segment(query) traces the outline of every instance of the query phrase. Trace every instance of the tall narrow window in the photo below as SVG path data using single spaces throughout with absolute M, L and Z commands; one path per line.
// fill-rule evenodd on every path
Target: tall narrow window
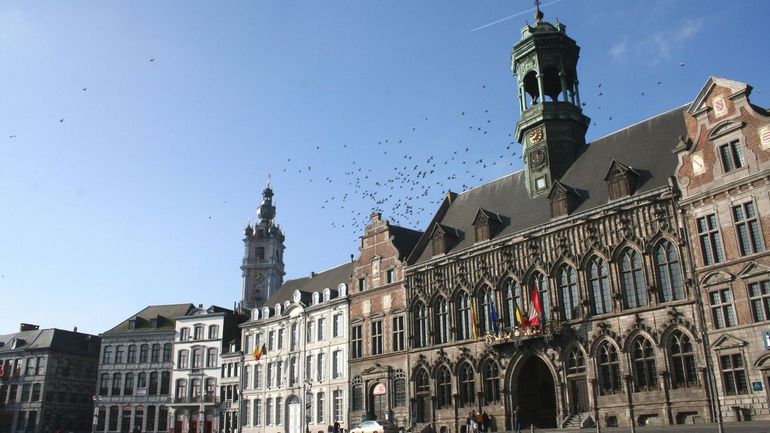
M 272 425 L 272 413 L 273 411 L 272 398 L 268 398 L 266 399 L 265 412 L 265 421 L 266 425 Z
M 742 354 L 738 354 L 724 355 L 720 356 L 720 365 L 725 393 L 728 395 L 748 394 L 749 392 Z
M 427 314 L 426 309 L 424 304 L 420 302 L 415 304 L 413 311 L 414 323 L 414 345 L 416 348 L 427 347 L 427 342 L 428 331 Z
M 697 385 L 697 374 L 692 344 L 688 335 L 678 330 L 672 333 L 669 349 L 672 367 L 672 384 L 674 388 L 682 388 Z
M 317 324 L 318 322 L 317 331 L 317 341 L 322 341 L 325 339 L 326 335 L 326 322 L 325 318 L 319 318 Z
M 642 261 L 638 253 L 634 250 L 629 248 L 624 251 L 621 257 L 620 262 L 621 285 L 625 296 L 625 300 L 626 308 L 635 308 L 647 305 L 647 299 L 643 276 Z
M 570 352 L 568 360 L 567 375 L 583 374 L 586 372 L 585 359 L 582 351 L 578 348 L 573 348 Z
M 171 360 L 172 348 L 172 344 L 170 343 L 164 343 L 163 348 L 162 361 L 165 362 L 170 362 Z
M 754 322 L 758 322 L 770 320 L 770 280 L 762 280 L 764 281 L 753 282 L 748 285 L 749 291 L 749 298 Z
M 343 318 L 342 314 L 335 314 L 333 317 L 333 328 L 332 337 L 335 338 L 342 336 L 342 318 Z
M 318 424 L 324 423 L 325 416 L 324 395 L 323 391 L 316 394 L 317 405 L 316 403 L 317 409 L 317 416 L 316 420 Z
M 282 399 L 281 397 L 277 397 L 275 401 L 275 424 L 277 425 L 281 425 L 282 423 L 282 413 L 283 415 Z
M 297 350 L 298 338 L 299 334 L 298 325 L 297 323 L 292 323 L 291 327 L 290 346 L 290 351 L 295 351 Z
M 479 336 L 485 335 L 487 332 L 491 332 L 494 328 L 492 322 L 490 310 L 491 288 L 484 286 L 478 293 L 477 298 L 478 312 L 477 310 L 478 330 Z
M 139 362 L 141 363 L 145 363 L 148 361 L 149 349 L 149 345 L 143 343 L 140 347 Z
M 416 421 L 420 423 L 424 423 L 428 422 L 430 418 L 431 402 L 431 397 L 429 375 L 425 368 L 421 368 L 416 371 L 414 378 L 415 388 L 415 403 Z
M 341 390 L 333 390 L 333 413 L 334 419 L 332 420 L 336 422 L 344 420 L 343 419 L 342 409 L 343 405 L 343 398 Z
M 561 305 L 561 310 L 564 320 L 572 320 L 579 316 L 579 310 L 578 293 L 576 275 L 574 268 L 567 266 L 563 266 L 559 272 L 559 289 Z
M 393 383 L 394 393 L 393 392 L 394 398 L 393 403 L 394 407 L 406 407 L 406 378 L 405 373 L 401 370 L 397 370 L 395 376 Z
M 343 354 L 343 350 L 337 350 L 333 352 L 333 378 L 341 378 L 343 375 L 344 365 Z
M 719 146 L 719 151 L 723 167 L 725 173 L 727 173 L 742 167 L 746 165 L 745 164 L 740 143 L 737 139 L 732 142 Z
M 602 314 L 612 312 L 611 290 L 607 272 L 607 267 L 604 261 L 598 257 L 594 257 L 590 262 L 588 280 L 591 294 L 593 298 L 592 314 Z
M 112 386 L 111 395 L 115 396 L 120 395 L 122 376 L 120 373 L 114 373 L 112 377 Z
M 459 399 L 461 407 L 473 406 L 475 401 L 475 394 L 474 387 L 475 389 L 474 373 L 473 369 L 469 363 L 465 362 L 460 366 L 458 375 L 459 393 Z
M 598 348 L 599 370 L 599 375 L 600 391 L 602 395 L 613 394 L 618 393 L 622 391 L 620 372 L 620 364 L 617 349 L 613 344 L 608 341 L 604 341 Z
M 404 316 L 398 316 L 392 318 L 392 345 L 391 349 L 395 352 L 398 351 L 402 351 L 406 349 L 405 342 Z
M 256 426 L 260 426 L 261 424 L 261 414 L 262 408 L 261 399 L 256 399 L 253 403 L 253 425 Z
M 483 382 L 484 404 L 488 404 L 496 402 L 500 400 L 499 369 L 496 362 L 489 358 L 483 365 L 482 370 Z
M 254 389 L 261 389 L 262 387 L 263 379 L 262 381 L 263 371 L 263 366 L 260 364 L 256 364 L 254 370 L 254 378 L 253 382 L 254 386 Z
M 452 388 L 451 386 L 452 376 L 449 370 L 446 366 L 441 366 L 436 373 L 436 397 L 437 407 L 440 409 L 452 407 Z
M 657 384 L 657 373 L 655 361 L 655 355 L 652 342 L 643 336 L 638 336 L 632 343 L 632 350 L 631 354 L 634 373 L 634 385 L 636 391 L 647 390 L 654 390 Z
M 744 256 L 757 253 L 764 249 L 757 213 L 753 202 L 748 202 L 733 207 L 732 210 L 740 252 L 741 255 Z
M 115 363 L 117 364 L 121 364 L 125 362 L 125 358 L 124 357 L 125 353 L 125 349 L 123 345 L 119 345 L 116 347 L 115 356 Z
M 317 379 L 320 383 L 321 382 L 325 379 L 324 368 L 325 367 L 324 360 L 324 354 L 325 353 L 321 352 L 317 354 Z
M 503 291 L 503 307 L 506 326 L 512 327 L 519 325 L 516 321 L 516 310 L 521 301 L 521 293 L 520 288 L 516 281 L 512 279 L 508 279 L 505 284 Z
M 715 214 L 710 214 L 697 219 L 697 228 L 704 266 L 724 261 L 722 242 Z
M 680 266 L 676 249 L 670 242 L 666 241 L 660 244 L 656 249 L 655 256 L 658 284 L 662 293 L 663 302 L 667 302 L 684 298 L 684 290 Z
M 363 410 L 363 393 L 362 380 L 360 376 L 357 376 L 353 381 L 351 389 L 351 411 L 358 411 Z
M 711 307 L 713 326 L 717 329 L 734 326 L 737 324 L 733 303 L 732 293 L 730 288 L 726 288 L 724 289 L 716 290 L 709 293 Z
M 383 353 L 383 320 L 379 320 L 371 323 L 371 343 L 372 355 L 378 355 Z
M 155 343 L 151 347 L 151 362 L 159 362 L 160 360 L 160 351 L 161 347 L 160 344 Z
M 354 325 L 351 330 L 351 358 L 355 359 L 362 357 L 362 325 Z
M 463 291 L 458 293 L 455 297 L 455 301 L 456 329 L 456 336 L 457 340 L 465 340 L 471 338 L 471 329 L 472 325 L 471 318 L 471 307 L 470 298 L 467 293 Z
M 433 330 L 434 334 L 434 344 L 443 344 L 448 342 L 449 322 L 449 317 L 448 304 L 445 298 L 437 297 L 433 304 L 433 308 L 434 326 Z

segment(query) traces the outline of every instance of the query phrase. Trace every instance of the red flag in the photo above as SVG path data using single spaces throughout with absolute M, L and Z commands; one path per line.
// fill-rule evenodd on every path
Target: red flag
M 541 301 L 539 295 L 539 289 L 535 286 L 531 288 L 530 298 L 530 302 L 528 312 L 528 326 L 536 327 L 540 327 L 540 318 L 542 311 Z

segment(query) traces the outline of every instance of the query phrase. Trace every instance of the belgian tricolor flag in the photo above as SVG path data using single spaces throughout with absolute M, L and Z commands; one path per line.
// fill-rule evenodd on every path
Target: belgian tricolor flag
M 255 348 L 254 352 L 253 353 L 254 359 L 258 361 L 262 356 L 267 354 L 267 352 L 265 344 L 264 344 L 260 347 Z

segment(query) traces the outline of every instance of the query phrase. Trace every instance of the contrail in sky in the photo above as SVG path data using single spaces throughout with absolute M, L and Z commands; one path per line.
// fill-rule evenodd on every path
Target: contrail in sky
M 531 8 L 512 15 L 492 22 L 473 29 L 470 32 L 474 32 L 488 27 L 510 19 L 516 17 L 526 14 L 535 10 L 535 8 Z M 541 9 L 542 8 L 559 2 L 563 0 L 554 0 L 554 1 L 541 5 Z

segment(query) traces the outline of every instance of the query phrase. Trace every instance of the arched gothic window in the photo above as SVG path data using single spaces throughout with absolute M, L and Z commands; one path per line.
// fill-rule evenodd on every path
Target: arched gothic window
M 465 362 L 460 366 L 458 375 L 459 393 L 459 401 L 461 407 L 473 406 L 475 401 L 475 390 L 474 371 L 470 364 Z
M 436 373 L 436 389 L 437 407 L 440 409 L 452 407 L 452 385 L 451 387 L 452 377 L 450 371 L 446 366 L 441 366 Z
M 445 298 L 439 297 L 434 300 L 433 306 L 434 324 L 433 330 L 434 338 L 434 344 L 443 344 L 448 342 L 449 338 L 449 313 L 448 304 Z
M 494 329 L 491 316 L 490 310 L 491 288 L 487 286 L 483 286 L 478 292 L 477 297 L 477 304 L 478 308 L 477 312 L 478 328 L 477 332 L 479 336 L 484 335 Z
M 606 263 L 600 257 L 594 257 L 590 262 L 588 271 L 589 275 L 589 281 L 590 291 L 593 299 L 592 314 L 602 314 L 612 312 L 611 287 L 609 281 Z
M 516 310 L 521 304 L 521 289 L 515 280 L 510 279 L 505 282 L 503 293 L 504 301 L 503 306 L 505 317 L 506 326 L 512 327 L 517 325 L 516 320 Z
M 568 375 L 579 374 L 583 374 L 586 372 L 585 359 L 583 353 L 579 348 L 575 347 L 570 352 L 568 360 L 568 366 L 567 373 Z
M 482 369 L 483 389 L 485 401 L 484 404 L 489 404 L 500 400 L 499 369 L 496 362 L 489 358 L 483 365 Z
M 425 347 L 427 344 L 428 329 L 427 316 L 427 312 L 425 306 L 422 302 L 417 302 L 414 307 L 413 311 L 414 323 L 414 346 L 418 348 Z
M 634 386 L 636 391 L 650 390 L 654 390 L 657 384 L 657 373 L 655 361 L 655 352 L 651 340 L 645 337 L 640 335 L 632 341 L 631 356 L 634 373 Z
M 657 271 L 657 282 L 661 292 L 663 302 L 667 302 L 682 299 L 685 297 L 681 271 L 677 252 L 673 244 L 667 241 L 663 241 L 656 249 L 655 254 L 655 263 Z
M 697 374 L 692 343 L 689 336 L 681 331 L 677 330 L 672 333 L 670 340 L 669 351 L 671 359 L 672 370 L 672 386 L 675 388 L 697 386 Z
M 561 267 L 559 274 L 559 288 L 561 313 L 564 320 L 571 320 L 575 318 L 579 315 L 579 307 L 577 283 L 575 269 L 566 265 Z
M 615 345 L 608 341 L 605 341 L 598 346 L 599 379 L 601 395 L 613 394 L 621 392 L 622 388 L 620 373 L 620 365 L 618 352 Z
M 642 261 L 640 256 L 635 250 L 628 248 L 622 254 L 620 261 L 620 272 L 622 289 L 625 295 L 626 308 L 633 308 L 642 307 L 647 305 L 647 299 L 642 268 Z
M 470 298 L 466 292 L 462 291 L 457 294 L 454 301 L 456 321 L 456 340 L 465 340 L 471 338 L 471 307 Z
M 415 387 L 415 411 L 416 421 L 420 423 L 424 423 L 428 422 L 430 418 L 431 400 L 431 393 L 430 388 L 429 375 L 426 369 L 420 367 L 417 371 L 414 377 Z

